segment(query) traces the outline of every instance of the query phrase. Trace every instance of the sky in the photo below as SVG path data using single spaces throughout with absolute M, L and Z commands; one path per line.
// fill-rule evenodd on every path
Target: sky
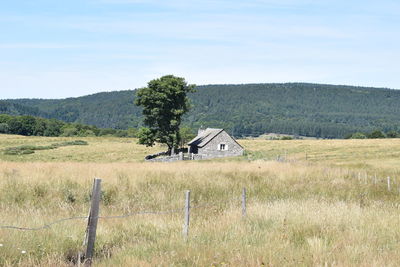
M 125 90 L 145 87 L 148 81 L 169 74 L 184 77 L 188 83 L 200 85 L 208 84 L 306 82 L 381 87 L 400 89 L 400 0 L 247 0 L 71 0 L 65 1 L 43 0 L 2 1 L 0 11 L 0 99 L 17 98 L 60 98 L 80 96 L 105 91 Z

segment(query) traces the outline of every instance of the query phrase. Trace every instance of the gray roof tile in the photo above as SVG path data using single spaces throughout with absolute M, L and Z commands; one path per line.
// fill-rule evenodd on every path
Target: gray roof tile
M 222 129 L 208 128 L 202 132 L 188 143 L 188 145 L 195 145 L 198 147 L 202 147 L 205 145 L 216 136 L 224 130 Z

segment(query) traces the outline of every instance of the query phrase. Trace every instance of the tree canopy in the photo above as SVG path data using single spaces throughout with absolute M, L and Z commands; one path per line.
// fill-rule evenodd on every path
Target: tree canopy
M 179 129 L 181 124 L 183 114 L 189 111 L 190 105 L 187 94 L 194 91 L 195 85 L 188 85 L 184 78 L 178 77 L 171 75 L 167 75 L 160 78 L 149 81 L 148 86 L 137 90 L 135 104 L 143 108 L 142 112 L 144 116 L 143 123 L 148 127 L 140 129 L 139 136 L 139 143 L 149 146 L 153 146 L 157 142 L 167 145 L 169 151 L 179 146 L 181 138 Z
M 236 137 L 258 136 L 265 133 L 276 133 L 293 135 L 310 136 L 321 138 L 342 138 L 356 132 L 369 133 L 377 129 L 387 133 L 391 131 L 400 132 L 400 90 L 334 85 L 294 83 L 284 84 L 251 84 L 229 85 L 205 85 L 196 87 L 196 93 L 188 93 L 193 107 L 182 118 L 182 127 L 188 127 L 195 131 L 201 126 L 216 128 L 223 128 Z M 94 125 L 100 128 L 113 128 L 117 130 L 132 128 L 140 128 L 143 124 L 142 108 L 134 104 L 137 90 L 106 92 L 75 98 L 49 100 L 43 99 L 28 99 L 0 100 L 0 113 L 15 115 L 30 115 L 48 118 L 53 118 L 67 122 Z

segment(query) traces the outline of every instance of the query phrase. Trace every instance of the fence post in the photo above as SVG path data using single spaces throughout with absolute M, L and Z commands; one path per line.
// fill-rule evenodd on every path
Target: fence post
M 245 217 L 246 217 L 246 188 L 243 188 L 242 195 L 242 216 Z
M 387 183 L 388 191 L 391 191 L 391 183 L 389 175 L 387 178 Z
M 91 205 L 90 212 L 88 220 L 87 233 L 87 247 L 85 255 L 85 266 L 91 266 L 92 262 L 94 247 L 95 243 L 97 226 L 99 213 L 99 207 L 101 195 L 101 179 L 95 178 L 94 181 L 93 190 L 91 198 Z
M 184 223 L 184 227 L 183 231 L 184 239 L 186 242 L 188 239 L 189 230 L 190 216 L 190 192 L 188 189 L 185 193 L 185 214 Z

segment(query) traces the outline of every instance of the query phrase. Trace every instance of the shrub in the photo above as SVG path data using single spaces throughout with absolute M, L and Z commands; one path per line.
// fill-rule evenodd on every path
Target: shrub
M 9 125 L 6 123 L 0 123 L 0 133 L 9 133 Z
M 380 138 L 384 138 L 386 137 L 384 133 L 383 132 L 379 130 L 376 130 L 372 132 L 368 135 L 368 138 L 376 139 Z
M 64 128 L 63 127 L 61 136 L 67 137 L 76 136 L 78 133 L 78 131 L 76 127 L 73 126 L 69 126 Z
M 93 130 L 86 130 L 81 134 L 79 135 L 81 136 L 96 136 L 96 135 Z
M 398 138 L 399 137 L 399 133 L 396 131 L 390 131 L 386 134 L 388 138 Z
M 111 128 L 102 128 L 104 129 L 100 129 L 99 132 L 99 136 L 112 135 L 116 133 L 116 130 Z
M 355 132 L 357 133 L 353 133 L 350 137 L 350 139 L 366 139 L 367 137 L 366 135 L 360 132 Z

